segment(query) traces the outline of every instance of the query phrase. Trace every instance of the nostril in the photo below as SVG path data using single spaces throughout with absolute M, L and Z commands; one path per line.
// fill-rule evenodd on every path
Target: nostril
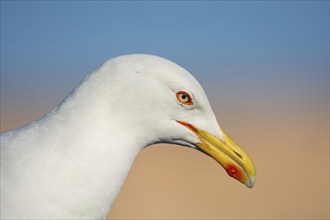
M 242 159 L 242 156 L 238 153 L 235 151 L 233 151 L 238 157 Z

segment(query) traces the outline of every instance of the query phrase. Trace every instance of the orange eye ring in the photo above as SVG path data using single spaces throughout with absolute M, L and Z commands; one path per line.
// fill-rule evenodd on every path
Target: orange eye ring
M 192 99 L 190 95 L 187 92 L 183 91 L 178 91 L 176 94 L 177 100 L 181 103 L 185 105 L 189 105 L 189 106 L 193 105 Z

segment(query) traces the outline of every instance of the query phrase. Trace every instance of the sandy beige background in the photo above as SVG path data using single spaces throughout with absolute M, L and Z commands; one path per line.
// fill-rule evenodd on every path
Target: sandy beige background
M 216 90 L 210 90 L 210 101 L 221 125 L 250 155 L 254 160 L 257 170 L 257 180 L 254 188 L 250 189 L 231 178 L 226 174 L 222 167 L 209 157 L 191 149 L 173 145 L 157 145 L 146 148 L 139 154 L 125 183 L 108 217 L 110 219 L 225 219 L 329 219 L 329 128 L 328 97 L 313 97 L 309 99 L 299 99 L 299 95 L 276 93 L 266 98 L 252 97 L 246 101 L 237 98 L 234 94 L 231 99 L 219 89 L 218 94 Z M 56 102 L 51 101 L 40 103 L 5 103 L 6 114 L 1 114 L 1 131 L 18 126 L 33 120 L 49 110 Z M 241 94 L 243 98 L 247 95 Z

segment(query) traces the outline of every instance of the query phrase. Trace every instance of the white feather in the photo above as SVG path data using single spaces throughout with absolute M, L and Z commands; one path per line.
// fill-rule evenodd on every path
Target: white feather
M 115 58 L 103 64 L 99 69 L 87 76 L 75 90 L 61 103 L 52 111 L 40 119 L 26 126 L 6 132 L 1 134 L 1 219 L 102 219 L 107 215 L 122 185 L 137 154 L 146 146 L 156 143 L 174 143 L 194 147 L 193 143 L 199 142 L 197 137 L 187 129 L 175 122 L 175 120 L 186 121 L 210 132 L 219 137 L 221 133 L 204 91 L 197 81 L 185 70 L 172 62 L 159 57 L 147 55 L 129 55 Z M 181 90 L 187 91 L 193 96 L 194 107 L 184 108 L 176 99 L 176 92 Z

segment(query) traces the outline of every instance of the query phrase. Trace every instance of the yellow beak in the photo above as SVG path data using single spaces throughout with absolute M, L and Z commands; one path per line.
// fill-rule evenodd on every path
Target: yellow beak
M 176 121 L 186 127 L 197 135 L 200 139 L 201 143 L 196 144 L 201 150 L 210 156 L 214 159 L 227 171 L 228 175 L 236 179 L 246 185 L 247 187 L 252 188 L 255 182 L 256 175 L 256 171 L 253 163 L 250 157 L 222 130 L 224 136 L 224 140 L 220 140 L 220 139 L 207 132 L 196 127 L 186 122 Z

